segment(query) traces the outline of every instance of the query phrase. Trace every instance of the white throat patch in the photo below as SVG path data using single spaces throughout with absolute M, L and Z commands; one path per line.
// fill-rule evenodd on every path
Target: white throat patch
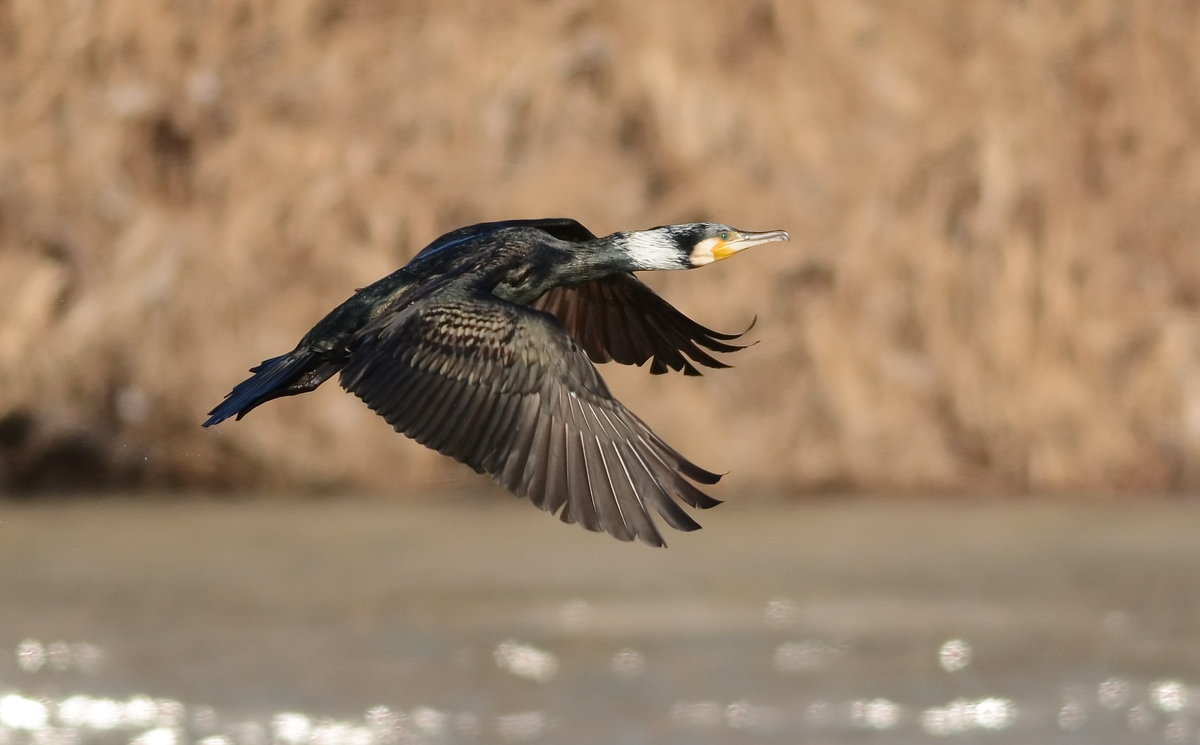
M 655 230 L 627 234 L 621 240 L 620 245 L 630 258 L 633 264 L 640 270 L 671 269 L 683 268 L 683 260 L 677 242 L 664 232 Z

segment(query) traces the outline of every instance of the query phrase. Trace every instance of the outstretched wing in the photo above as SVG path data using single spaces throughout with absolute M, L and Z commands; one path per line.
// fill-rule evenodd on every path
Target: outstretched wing
M 730 367 L 704 351 L 730 353 L 745 347 L 726 343 L 745 334 L 726 334 L 709 329 L 686 316 L 630 273 L 551 289 L 532 305 L 556 316 L 586 351 L 591 360 L 598 363 L 613 361 L 623 364 L 640 365 L 652 359 L 651 374 L 661 374 L 672 368 L 687 375 L 700 375 L 699 371 L 688 359 L 711 368 Z
M 612 396 L 593 365 L 552 316 L 492 298 L 443 293 L 397 313 L 381 317 L 365 331 L 341 375 L 341 383 L 399 431 L 436 450 L 488 474 L 518 496 L 528 497 L 535 505 L 592 531 L 606 531 L 622 540 L 639 539 L 652 545 L 665 545 L 650 515 L 655 511 L 672 527 L 687 531 L 700 527 L 675 500 L 703 509 L 719 503 L 691 483 L 715 484 L 720 477 L 689 462 Z

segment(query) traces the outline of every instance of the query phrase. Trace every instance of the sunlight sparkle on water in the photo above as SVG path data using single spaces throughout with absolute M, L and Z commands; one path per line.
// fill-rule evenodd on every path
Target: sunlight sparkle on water
M 782 597 L 777 597 L 768 601 L 764 610 L 764 617 L 767 625 L 773 628 L 786 628 L 795 624 L 799 616 L 799 608 L 792 600 Z
M 542 683 L 548 682 L 556 675 L 559 665 L 557 657 L 552 653 L 529 644 L 524 644 L 509 639 L 498 644 L 493 653 L 496 665 L 516 676 Z
M 1012 701 L 1002 698 L 989 697 L 977 700 L 957 699 L 942 707 L 931 707 L 921 713 L 920 722 L 923 729 L 930 734 L 943 736 L 961 733 L 973 730 L 1001 730 L 1011 725 L 1017 716 L 1016 706 Z
M 593 607 L 586 600 L 574 599 L 563 604 L 559 611 L 559 622 L 567 629 L 573 631 L 582 631 L 590 626 L 595 615 Z
M 276 741 L 285 745 L 291 745 L 304 742 L 310 735 L 312 728 L 312 721 L 304 714 L 292 712 L 284 712 L 276 715 L 272 720 L 271 728 Z
M 883 697 L 866 701 L 853 701 L 851 707 L 851 720 L 854 725 L 861 728 L 881 731 L 893 729 L 900 724 L 904 715 L 904 707 Z
M 179 734 L 174 728 L 158 727 L 147 731 L 137 736 L 131 741 L 131 745 L 177 745 L 179 738 Z
M 781 718 L 780 712 L 774 707 L 743 700 L 734 702 L 726 706 L 725 713 L 726 724 L 732 729 L 756 732 L 768 732 L 778 728 Z
M 1176 744 L 1180 744 L 1188 742 L 1188 736 L 1192 727 L 1187 720 L 1176 719 L 1169 722 L 1164 728 L 1163 733 L 1164 739 L 1167 743 Z
M 374 736 L 368 728 L 347 722 L 339 721 L 326 721 L 317 724 L 310 737 L 310 742 L 314 745 L 372 745 L 375 740 Z
M 89 674 L 95 673 L 101 664 L 103 655 L 99 648 L 90 643 L 70 643 L 59 640 L 44 643 L 36 639 L 25 639 L 18 643 L 15 650 L 15 657 L 19 668 L 24 672 L 33 673 L 46 668 L 60 672 L 74 669 Z
M 446 713 L 438 709 L 427 706 L 420 706 L 411 711 L 410 717 L 414 728 L 420 734 L 440 736 L 446 731 L 449 719 Z
M 1123 706 L 1128 702 L 1130 694 L 1130 685 L 1127 681 L 1117 678 L 1110 678 L 1101 682 L 1097 687 L 1097 699 L 1101 706 L 1107 709 L 1114 710 Z
M 1155 716 L 1151 708 L 1142 702 L 1131 707 L 1126 714 L 1126 720 L 1131 731 L 1138 732 L 1145 732 L 1151 729 L 1155 723 Z
M 1076 731 L 1081 729 L 1087 722 L 1087 715 L 1086 708 L 1082 702 L 1078 701 L 1072 701 L 1065 704 L 1059 709 L 1056 719 L 1058 725 L 1062 730 L 1069 731 Z
M 967 667 L 971 663 L 972 651 L 971 647 L 964 639 L 949 639 L 941 645 L 938 656 L 941 667 L 949 672 L 957 672 Z
M 790 674 L 810 673 L 826 668 L 843 650 L 834 644 L 818 639 L 806 639 L 799 641 L 782 643 L 775 650 L 772 657 L 772 665 L 779 673 Z
M 804 713 L 804 720 L 811 727 L 818 729 L 825 729 L 833 727 L 837 720 L 837 708 L 831 701 L 819 700 L 806 705 Z
M 365 717 L 367 723 L 371 730 L 385 740 L 391 739 L 400 729 L 403 718 L 401 714 L 385 706 L 375 706 L 368 710 Z
M 1160 680 L 1152 684 L 1150 691 L 1151 700 L 1160 711 L 1167 712 L 1179 712 L 1187 706 L 1189 701 L 1189 691 L 1186 685 L 1178 680 Z
M 614 654 L 611 664 L 612 670 L 618 675 L 624 678 L 635 678 L 641 675 L 645 670 L 646 664 L 645 657 L 635 649 L 625 648 Z
M 27 672 L 37 672 L 46 662 L 46 653 L 42 644 L 36 640 L 24 640 L 18 644 L 15 653 L 18 665 L 23 670 Z
M 57 709 L 57 717 L 65 726 L 98 730 L 110 730 L 118 727 L 126 718 L 122 705 L 113 699 L 95 698 L 84 695 L 75 695 L 61 702 Z M 143 726 L 153 723 L 153 717 L 148 721 L 140 722 Z M 140 713 L 142 709 L 140 702 L 136 709 Z
M 716 701 L 681 701 L 673 704 L 670 709 L 670 717 L 673 722 L 682 727 L 697 729 L 711 729 L 720 725 L 723 718 L 723 707 Z
M 18 694 L 8 694 L 0 698 L 0 725 L 19 730 L 37 730 L 45 727 L 48 720 L 48 713 L 46 705 L 40 701 L 25 697 Z
M 554 651 L 497 635 L 485 641 L 493 657 L 459 656 L 466 674 L 459 692 L 491 694 L 493 683 L 479 684 L 480 664 L 535 683 L 556 682 L 543 688 L 508 679 L 498 689 L 516 697 L 502 710 L 447 707 L 456 698 L 410 686 L 398 686 L 402 700 L 414 691 L 435 697 L 436 706 L 407 701 L 400 707 L 374 705 L 357 718 L 339 719 L 292 709 L 232 720 L 213 707 L 143 694 L 111 698 L 73 690 L 102 688 L 108 677 L 82 682 L 79 674 L 99 670 L 81 659 L 112 660 L 95 645 L 28 639 L 13 644 L 2 684 L 12 672 L 23 685 L 0 689 L 0 745 L 447 745 L 451 743 L 506 743 L 569 742 L 578 728 L 597 729 L 591 697 L 608 689 L 618 698 L 637 698 L 644 719 L 618 726 L 654 729 L 668 745 L 706 737 L 726 741 L 813 741 L 814 734 L 832 743 L 845 734 L 892 733 L 902 738 L 915 734 L 955 743 L 1008 730 L 1002 742 L 1019 742 L 1029 732 L 1048 728 L 1063 742 L 1120 742 L 1103 736 L 1115 732 L 1166 745 L 1200 745 L 1200 688 L 1166 669 L 1156 677 L 1084 676 L 1061 679 L 1014 700 L 996 695 L 1003 685 L 990 679 L 997 655 L 978 659 L 971 644 L 958 637 L 917 649 L 907 663 L 889 657 L 887 671 L 901 675 L 904 663 L 950 692 L 933 707 L 920 691 L 913 694 L 860 670 L 873 649 L 870 638 L 829 641 L 818 638 L 778 639 L 804 630 L 789 602 L 779 598 L 768 603 L 768 624 L 791 630 L 770 632 L 757 621 L 752 644 L 721 651 L 720 676 L 765 675 L 765 686 L 750 691 L 716 678 L 684 681 L 694 696 L 674 699 L 674 690 L 661 688 L 661 679 L 687 669 L 696 645 L 659 645 L 650 637 L 637 639 L 637 647 L 610 646 L 610 637 L 576 638 L 604 608 L 581 600 L 549 606 L 563 611 Z M 831 696 L 829 683 L 854 686 Z M 978 648 L 991 647 L 990 639 L 980 637 Z M 586 680 L 584 692 L 571 688 Z
M 537 739 L 545 733 L 549 725 L 549 720 L 543 711 L 527 711 L 503 715 L 498 718 L 496 726 L 499 734 L 502 739 L 509 742 L 519 742 Z

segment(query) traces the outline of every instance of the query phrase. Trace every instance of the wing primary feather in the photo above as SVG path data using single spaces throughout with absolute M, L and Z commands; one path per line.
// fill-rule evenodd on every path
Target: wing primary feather
M 592 354 L 595 361 L 599 363 L 610 361 L 611 357 L 603 345 L 599 343 L 593 332 L 592 311 L 590 304 L 585 301 L 585 297 L 580 289 L 576 289 L 571 307 L 572 325 L 568 326 L 573 336 L 585 350 L 593 350 Z
M 502 442 L 511 424 L 509 414 L 515 397 L 513 394 L 497 392 L 494 387 L 488 389 L 491 405 L 486 417 L 478 421 L 478 425 L 482 428 L 471 457 L 490 473 L 499 468 L 506 453 Z
M 577 398 L 569 394 L 566 398 L 570 417 L 567 421 L 566 434 L 567 440 L 565 445 L 568 465 L 568 511 L 572 513 L 572 522 L 578 522 L 585 528 L 595 531 L 599 526 L 597 513 L 587 473 L 587 466 L 583 440 L 583 423 L 576 415 Z
M 623 510 L 627 521 L 638 539 L 649 545 L 665 547 L 666 543 L 654 524 L 644 500 L 639 493 L 639 486 L 621 453 L 621 448 L 619 442 L 608 442 L 607 444 L 615 461 L 620 467 L 619 475 L 624 476 L 614 480 L 614 493 L 619 490 L 625 493 L 624 497 L 617 495 L 618 505 L 623 501 L 629 506 Z M 652 490 L 656 490 L 657 486 L 652 483 L 647 486 Z
M 627 440 L 630 434 L 630 430 L 627 426 L 623 428 L 619 427 L 613 420 L 609 413 L 606 409 L 599 406 L 591 406 L 590 411 L 599 431 L 604 432 L 608 438 L 616 442 Z M 600 420 L 602 415 L 603 421 Z
M 512 414 L 517 418 L 516 437 L 510 445 L 506 460 L 498 478 L 506 487 L 515 492 L 520 486 L 529 463 L 536 428 L 530 425 L 536 416 L 536 403 L 533 397 L 526 397 Z
M 618 456 L 616 447 L 607 439 L 602 440 L 598 434 L 593 434 L 592 438 L 607 488 L 605 499 L 611 499 L 616 511 L 616 517 L 624 529 L 623 540 L 631 541 L 638 537 L 643 540 L 646 535 L 646 508 L 637 497 L 637 491 L 632 484 Z
M 718 483 L 722 476 L 702 468 L 681 455 L 638 419 L 638 438 L 669 468 L 679 471 L 695 482 L 710 485 Z
M 615 306 L 615 311 L 621 314 L 624 319 L 622 324 L 628 331 L 632 347 L 641 351 L 637 354 L 632 355 L 628 364 L 642 364 L 649 360 L 653 359 L 654 363 L 651 368 L 651 374 L 659 374 L 666 373 L 667 369 L 658 358 L 663 341 L 660 334 L 656 331 L 651 323 L 644 314 L 638 312 L 637 307 L 632 303 L 621 303 Z
M 753 321 L 744 332 L 730 333 L 718 332 L 696 321 L 675 307 L 635 277 L 630 277 L 622 283 L 622 288 L 629 294 L 628 304 L 644 307 L 647 316 L 654 316 L 708 347 L 711 342 L 717 346 L 710 347 L 713 351 L 732 352 L 743 348 L 742 346 L 721 344 L 720 341 L 731 341 L 739 338 L 755 326 Z
M 671 476 L 672 486 L 688 503 L 698 507 L 707 507 L 719 502 L 693 487 L 685 480 L 673 471 L 670 465 L 663 462 L 661 458 L 657 458 Z M 650 492 L 655 498 L 656 503 L 662 500 L 669 502 L 671 506 L 664 508 L 673 513 L 678 513 L 678 509 L 658 477 L 652 475 L 652 472 L 641 462 L 642 470 L 637 481 L 641 482 L 641 489 L 650 488 Z M 612 432 L 614 442 L 626 442 L 628 447 L 630 442 L 619 432 L 616 424 L 608 412 L 603 409 L 592 408 L 592 413 L 599 427 Z M 639 487 L 635 484 L 633 488 L 633 496 L 637 498 L 640 508 L 645 511 L 645 505 L 639 494 Z M 622 465 L 633 483 L 634 479 L 623 457 Z M 608 427 L 599 422 L 601 413 Z M 619 456 L 620 448 L 614 448 Z M 645 443 L 649 449 L 649 443 Z
M 477 381 L 475 385 L 475 407 L 470 416 L 471 426 L 467 428 L 471 433 L 471 437 L 463 444 L 462 461 L 479 470 L 484 471 L 483 465 L 487 454 L 494 423 L 495 411 L 500 402 L 499 397 L 491 388 Z
M 546 499 L 542 507 L 553 514 L 558 514 L 565 522 L 568 510 L 564 509 L 569 497 L 567 473 L 566 441 L 568 436 L 565 422 L 556 417 L 551 424 L 547 478 Z
M 535 421 L 533 425 L 535 429 L 530 455 L 518 493 L 528 497 L 539 507 L 543 507 L 546 501 L 547 485 L 547 476 L 549 465 L 549 435 L 553 418 L 537 410 L 535 405 L 534 410 Z M 531 400 L 537 401 L 536 397 L 530 396 Z
M 432 413 L 438 406 L 439 398 L 432 389 L 434 381 L 432 377 L 423 373 L 412 375 L 416 382 L 406 398 L 409 403 L 408 416 L 401 422 L 394 411 L 384 415 L 385 419 L 397 429 L 410 436 L 416 433 L 427 431 L 432 417 Z
M 453 433 L 447 445 L 447 450 L 450 455 L 461 462 L 466 462 L 474 467 L 475 463 L 469 463 L 467 460 L 479 438 L 478 424 L 482 421 L 481 412 L 488 401 L 489 392 L 480 386 L 464 382 L 459 385 L 466 389 L 460 395 L 461 402 L 452 418 L 454 422 Z
M 680 498 L 693 507 L 700 509 L 707 509 L 720 505 L 722 500 L 714 498 L 700 490 L 682 478 L 681 478 L 676 480 L 676 486 Z
M 557 300 L 558 309 L 556 313 L 564 327 L 576 338 L 580 338 L 580 303 L 576 293 L 564 287 L 552 290 Z
M 672 369 L 684 371 L 685 374 L 699 374 L 687 360 L 680 351 L 681 347 L 687 345 L 686 338 L 681 345 L 679 336 L 669 330 L 665 330 L 657 324 L 652 316 L 646 316 L 645 321 L 646 326 L 654 330 L 658 337 L 654 343 L 654 354 L 655 360 Z
M 678 453 L 634 414 L 626 410 L 626 415 L 631 432 L 631 436 L 639 440 L 648 448 L 655 449 L 664 453 L 674 467 L 696 482 L 707 484 L 715 484 L 721 479 L 721 475 L 706 470 L 693 463 Z
M 656 345 L 656 354 L 668 365 L 689 375 L 698 375 L 699 371 L 685 359 L 685 355 L 698 362 L 707 366 L 716 368 L 729 367 L 725 364 L 704 353 L 692 343 L 691 339 L 669 324 L 661 323 L 653 316 L 646 316 L 646 323 L 658 333 L 661 342 Z
M 604 325 L 608 330 L 608 347 L 613 359 L 624 364 L 641 364 L 646 358 L 638 359 L 637 345 L 633 337 L 634 326 L 628 323 L 628 314 L 631 309 L 621 301 L 610 282 L 601 285 L 604 298 L 603 310 L 605 317 Z
M 598 523 L 601 528 L 620 540 L 628 541 L 633 539 L 633 535 L 623 516 L 600 445 L 598 437 L 594 433 L 581 432 L 580 437 L 585 467 L 587 471 L 590 495 L 593 508 L 598 518 Z
M 696 507 L 710 507 L 720 503 L 718 501 L 701 492 L 693 487 L 690 491 L 684 492 L 680 485 L 691 487 L 681 476 L 676 475 L 676 470 L 664 458 L 657 448 L 647 448 L 647 452 L 656 459 L 666 470 L 675 476 L 671 480 L 671 486 L 676 495 Z
M 419 426 L 415 424 L 410 425 L 407 433 L 423 444 L 445 454 L 456 457 L 451 450 L 451 445 L 464 423 L 457 413 L 463 409 L 463 385 L 441 378 L 437 372 L 431 370 L 426 373 L 435 378 L 430 381 L 428 397 L 431 401 Z
M 458 408 L 458 397 L 450 391 L 445 391 L 437 397 L 433 406 L 430 410 L 426 426 L 422 429 L 413 429 L 413 437 L 423 444 L 446 455 L 452 455 L 447 449 L 449 440 L 454 431 L 451 425 L 452 420 L 450 416 L 451 412 Z
M 658 498 L 654 500 L 655 508 L 668 524 L 677 529 L 686 532 L 699 529 L 701 526 L 684 511 L 665 490 L 659 479 L 637 450 L 631 447 L 630 451 L 640 466 L 655 485 L 658 492 Z

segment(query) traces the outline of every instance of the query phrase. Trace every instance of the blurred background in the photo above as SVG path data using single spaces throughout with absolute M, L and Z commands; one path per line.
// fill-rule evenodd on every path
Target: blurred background
M 1200 2 L 1072 2 L 552 0 L 519 3 L 345 0 L 0 0 L 0 496 L 0 663 L 0 745 L 136 741 L 140 745 L 368 745 L 397 742 L 1200 742 L 1200 546 L 1195 494 L 1200 478 Z M 700 219 L 792 234 L 792 243 L 762 247 L 708 270 L 643 277 L 697 321 L 759 342 L 700 379 L 603 366 L 613 392 L 685 455 L 728 476 L 714 493 L 728 504 L 700 517 L 708 529 L 657 553 L 558 525 L 463 468 L 403 438 L 335 385 L 258 409 L 245 421 L 202 430 L 203 415 L 260 360 L 283 352 L 348 294 L 397 268 L 444 230 L 488 219 L 573 216 L 598 234 Z
M 687 381 L 604 368 L 618 395 L 687 455 L 732 475 L 751 495 L 834 491 L 1175 492 L 1196 487 L 1200 454 L 1200 47 L 1195 2 L 980 3 L 778 2 L 717 3 L 539 2 L 525 4 L 219 0 L 129 2 L 0 2 L 0 298 L 0 483 L 8 490 L 142 486 L 417 491 L 457 478 L 461 470 L 399 437 L 337 386 L 257 410 L 248 422 L 205 432 L 197 424 L 253 363 L 290 349 L 302 333 L 353 290 L 395 269 L 441 232 L 480 220 L 571 215 L 598 233 L 708 219 L 756 230 L 787 228 L 794 238 L 702 272 L 646 278 L 680 308 L 718 329 L 741 330 L 757 315 L 753 347 L 730 359 L 738 368 Z

